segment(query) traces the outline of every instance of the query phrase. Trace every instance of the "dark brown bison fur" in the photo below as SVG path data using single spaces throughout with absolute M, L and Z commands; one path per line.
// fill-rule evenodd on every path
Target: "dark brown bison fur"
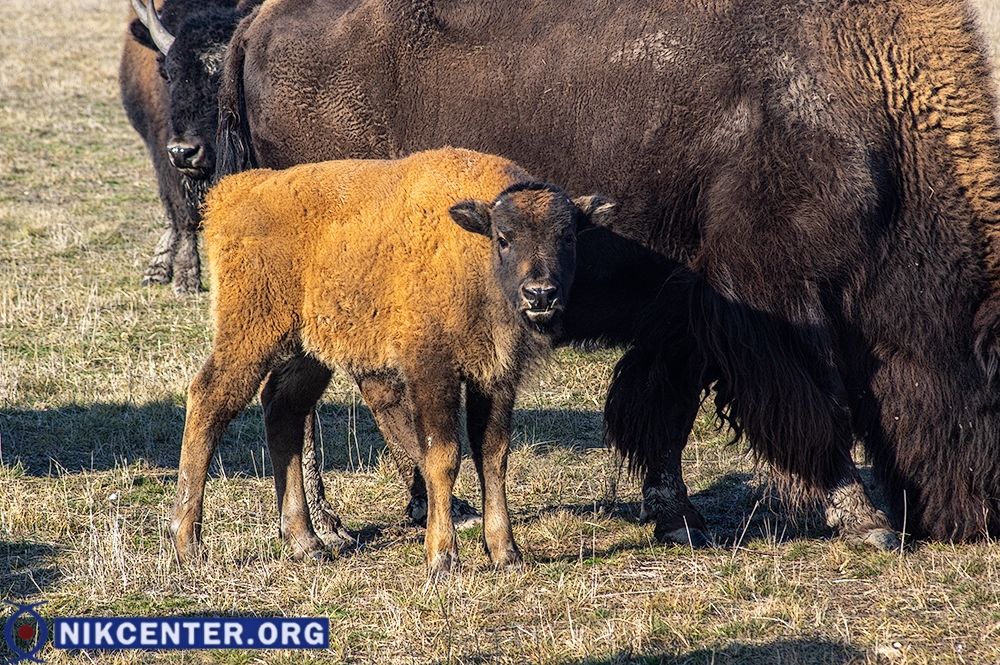
M 602 189 L 620 203 L 614 233 L 662 255 L 668 267 L 638 289 L 658 293 L 625 328 L 638 332 L 616 371 L 606 410 L 607 436 L 645 475 L 645 507 L 664 538 L 701 519 L 687 501 L 678 465 L 700 392 L 714 385 L 718 413 L 804 497 L 826 500 L 828 522 L 867 537 L 885 525 L 861 492 L 849 454 L 855 437 L 863 442 L 906 530 L 921 537 L 962 540 L 1000 533 L 1000 418 L 995 381 L 1000 313 L 1000 153 L 987 60 L 972 9 L 963 0 L 768 0 L 526 3 L 369 0 L 348 3 L 278 0 L 242 23 L 232 42 L 220 91 L 221 163 L 226 171 L 351 156 L 390 156 L 446 143 L 505 154 L 540 176 L 579 191 Z M 586 311 L 575 315 L 590 336 Z

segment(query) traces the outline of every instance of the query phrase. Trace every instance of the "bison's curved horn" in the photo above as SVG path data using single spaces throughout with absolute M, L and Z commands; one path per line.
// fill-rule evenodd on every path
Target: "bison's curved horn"
M 145 7 L 140 0 L 131 0 L 132 7 L 141 23 L 148 27 L 148 15 Z
M 175 38 L 163 25 L 153 4 L 153 0 L 146 0 L 145 8 L 146 18 L 148 20 L 143 22 L 149 30 L 151 36 L 154 42 L 161 53 L 167 54 Z

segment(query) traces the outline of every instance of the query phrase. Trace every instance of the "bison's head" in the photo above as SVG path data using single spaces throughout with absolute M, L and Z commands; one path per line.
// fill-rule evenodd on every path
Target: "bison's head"
M 571 199 L 560 189 L 552 185 L 535 183 L 519 183 L 505 190 L 491 203 L 480 201 L 461 201 L 449 209 L 453 220 L 466 230 L 488 236 L 493 242 L 493 270 L 505 297 L 532 330 L 545 334 L 553 334 L 557 332 L 576 270 L 576 236 L 594 223 L 602 223 L 614 206 L 597 195 Z
M 169 136 L 166 148 L 171 163 L 184 175 L 197 179 L 210 178 L 214 172 L 215 158 L 214 146 L 218 111 L 217 96 L 225 50 L 241 16 L 235 7 L 235 0 L 222 0 L 215 2 L 196 2 L 189 0 L 167 0 L 163 7 L 162 16 L 157 13 L 151 0 L 131 0 L 138 18 L 131 23 L 130 30 L 137 41 L 158 53 L 159 71 L 167 84 L 169 103 Z

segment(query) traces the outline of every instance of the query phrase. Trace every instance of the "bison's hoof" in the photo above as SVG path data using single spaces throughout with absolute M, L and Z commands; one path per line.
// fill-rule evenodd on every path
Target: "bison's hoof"
M 199 282 L 179 282 L 175 281 L 173 284 L 173 292 L 177 295 L 188 295 L 195 294 L 201 291 L 201 287 Z
M 172 276 L 168 271 L 151 269 L 144 274 L 140 284 L 144 287 L 156 285 L 165 285 L 170 283 Z
M 457 553 L 445 551 L 433 556 L 428 562 L 428 581 L 433 582 L 438 582 L 446 580 L 453 574 L 460 572 L 460 562 Z
M 336 552 L 340 552 L 353 547 L 356 543 L 355 538 L 345 529 L 342 527 L 334 531 L 319 531 L 318 536 L 329 550 Z
M 657 541 L 664 544 L 675 544 L 695 548 L 704 548 L 712 546 L 713 542 L 712 538 L 700 529 L 683 527 L 677 528 L 660 528 L 658 525 L 654 532 Z
M 482 524 L 482 516 L 471 504 L 457 497 L 452 497 L 451 504 L 451 516 L 455 530 L 466 530 Z M 412 497 L 405 512 L 412 525 L 422 528 L 426 528 L 427 510 L 427 497 Z
M 471 504 L 457 497 L 453 497 L 451 503 L 451 514 L 455 529 L 460 530 L 467 530 L 482 524 L 482 516 Z
M 173 290 L 175 294 L 182 295 L 193 294 L 198 293 L 201 289 L 200 276 L 196 273 L 175 273 L 173 281 Z
M 846 534 L 847 540 L 869 546 L 882 551 L 892 551 L 901 549 L 902 545 L 899 535 L 894 530 L 879 527 L 851 534 Z
M 350 548 L 356 544 L 356 540 L 344 526 L 338 515 L 329 509 L 318 510 L 314 520 L 314 526 L 319 537 L 331 551 L 338 552 Z

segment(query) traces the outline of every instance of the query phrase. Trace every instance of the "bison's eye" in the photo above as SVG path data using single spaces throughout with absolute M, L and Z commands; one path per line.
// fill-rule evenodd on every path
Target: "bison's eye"
M 508 249 L 510 244 L 506 237 L 498 233 L 497 238 L 497 242 L 500 249 L 504 251 Z

